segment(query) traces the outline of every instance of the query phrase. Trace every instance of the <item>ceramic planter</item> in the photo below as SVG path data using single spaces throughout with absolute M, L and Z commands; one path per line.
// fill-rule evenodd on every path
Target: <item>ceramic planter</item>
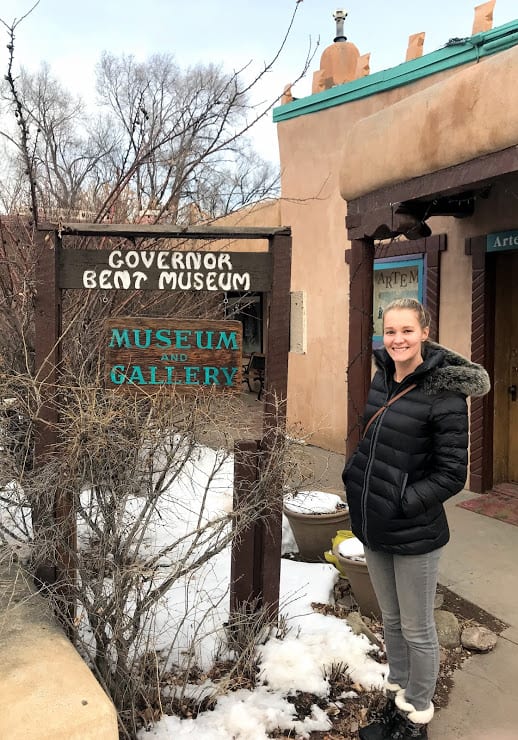
M 284 513 L 288 520 L 296 542 L 301 560 L 308 562 L 325 562 L 324 553 L 332 548 L 332 540 L 339 529 L 349 529 L 350 523 L 349 511 L 346 505 L 332 512 L 324 513 L 301 512 L 290 510 L 285 504 Z
M 349 582 L 351 590 L 360 610 L 361 614 L 370 617 L 381 618 L 381 611 L 371 581 L 366 562 L 353 559 L 340 554 L 337 547 L 333 547 L 333 553 L 336 557 L 340 566 L 340 570 L 344 573 Z

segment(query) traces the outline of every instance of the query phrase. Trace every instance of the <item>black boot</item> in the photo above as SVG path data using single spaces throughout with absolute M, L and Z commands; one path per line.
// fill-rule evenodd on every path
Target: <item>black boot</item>
M 384 736 L 383 740 L 427 740 L 427 725 L 423 724 L 415 723 L 408 719 L 408 715 L 400 710 L 396 709 L 395 716 L 392 726 L 391 732 Z
M 400 717 L 393 698 L 388 697 L 384 706 L 380 711 L 373 712 L 373 722 L 359 730 L 359 737 L 363 740 L 388 740 L 391 736 L 391 732 L 395 722 Z

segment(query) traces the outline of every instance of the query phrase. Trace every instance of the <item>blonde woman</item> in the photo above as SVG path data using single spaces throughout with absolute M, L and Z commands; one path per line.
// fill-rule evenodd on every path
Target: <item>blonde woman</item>
M 370 388 L 364 416 L 365 434 L 343 472 L 353 532 L 363 542 L 369 572 L 382 612 L 389 671 L 386 684 L 387 704 L 375 721 L 359 730 L 361 740 L 406 740 L 410 738 L 427 738 L 427 726 L 434 714 L 433 698 L 439 667 L 439 648 L 434 619 L 434 605 L 439 557 L 449 538 L 449 529 L 443 503 L 463 488 L 467 473 L 468 421 L 466 396 L 483 396 L 490 388 L 488 375 L 484 369 L 450 350 L 429 341 L 429 318 L 422 304 L 412 299 L 400 299 L 388 304 L 383 315 L 383 348 L 374 352 L 377 369 Z

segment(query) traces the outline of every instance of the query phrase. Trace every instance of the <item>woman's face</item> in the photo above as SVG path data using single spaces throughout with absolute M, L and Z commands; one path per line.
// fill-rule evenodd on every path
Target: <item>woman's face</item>
M 383 321 L 384 328 L 383 339 L 384 345 L 388 353 L 395 363 L 403 366 L 410 371 L 414 370 L 422 361 L 422 342 L 428 338 L 429 329 L 420 327 L 417 312 L 411 309 L 391 309 L 384 314 Z

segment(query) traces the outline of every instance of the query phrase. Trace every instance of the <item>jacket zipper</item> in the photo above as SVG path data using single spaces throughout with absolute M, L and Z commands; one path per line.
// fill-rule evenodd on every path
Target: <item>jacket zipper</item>
M 370 473 L 374 459 L 374 451 L 377 443 L 377 439 L 379 434 L 381 421 L 386 412 L 386 408 L 378 417 L 374 424 L 374 428 L 369 449 L 369 456 L 366 468 L 361 496 L 362 508 L 362 531 L 365 544 L 369 547 L 370 546 L 367 534 L 367 518 L 366 514 L 367 510 L 368 486 L 370 477 Z

